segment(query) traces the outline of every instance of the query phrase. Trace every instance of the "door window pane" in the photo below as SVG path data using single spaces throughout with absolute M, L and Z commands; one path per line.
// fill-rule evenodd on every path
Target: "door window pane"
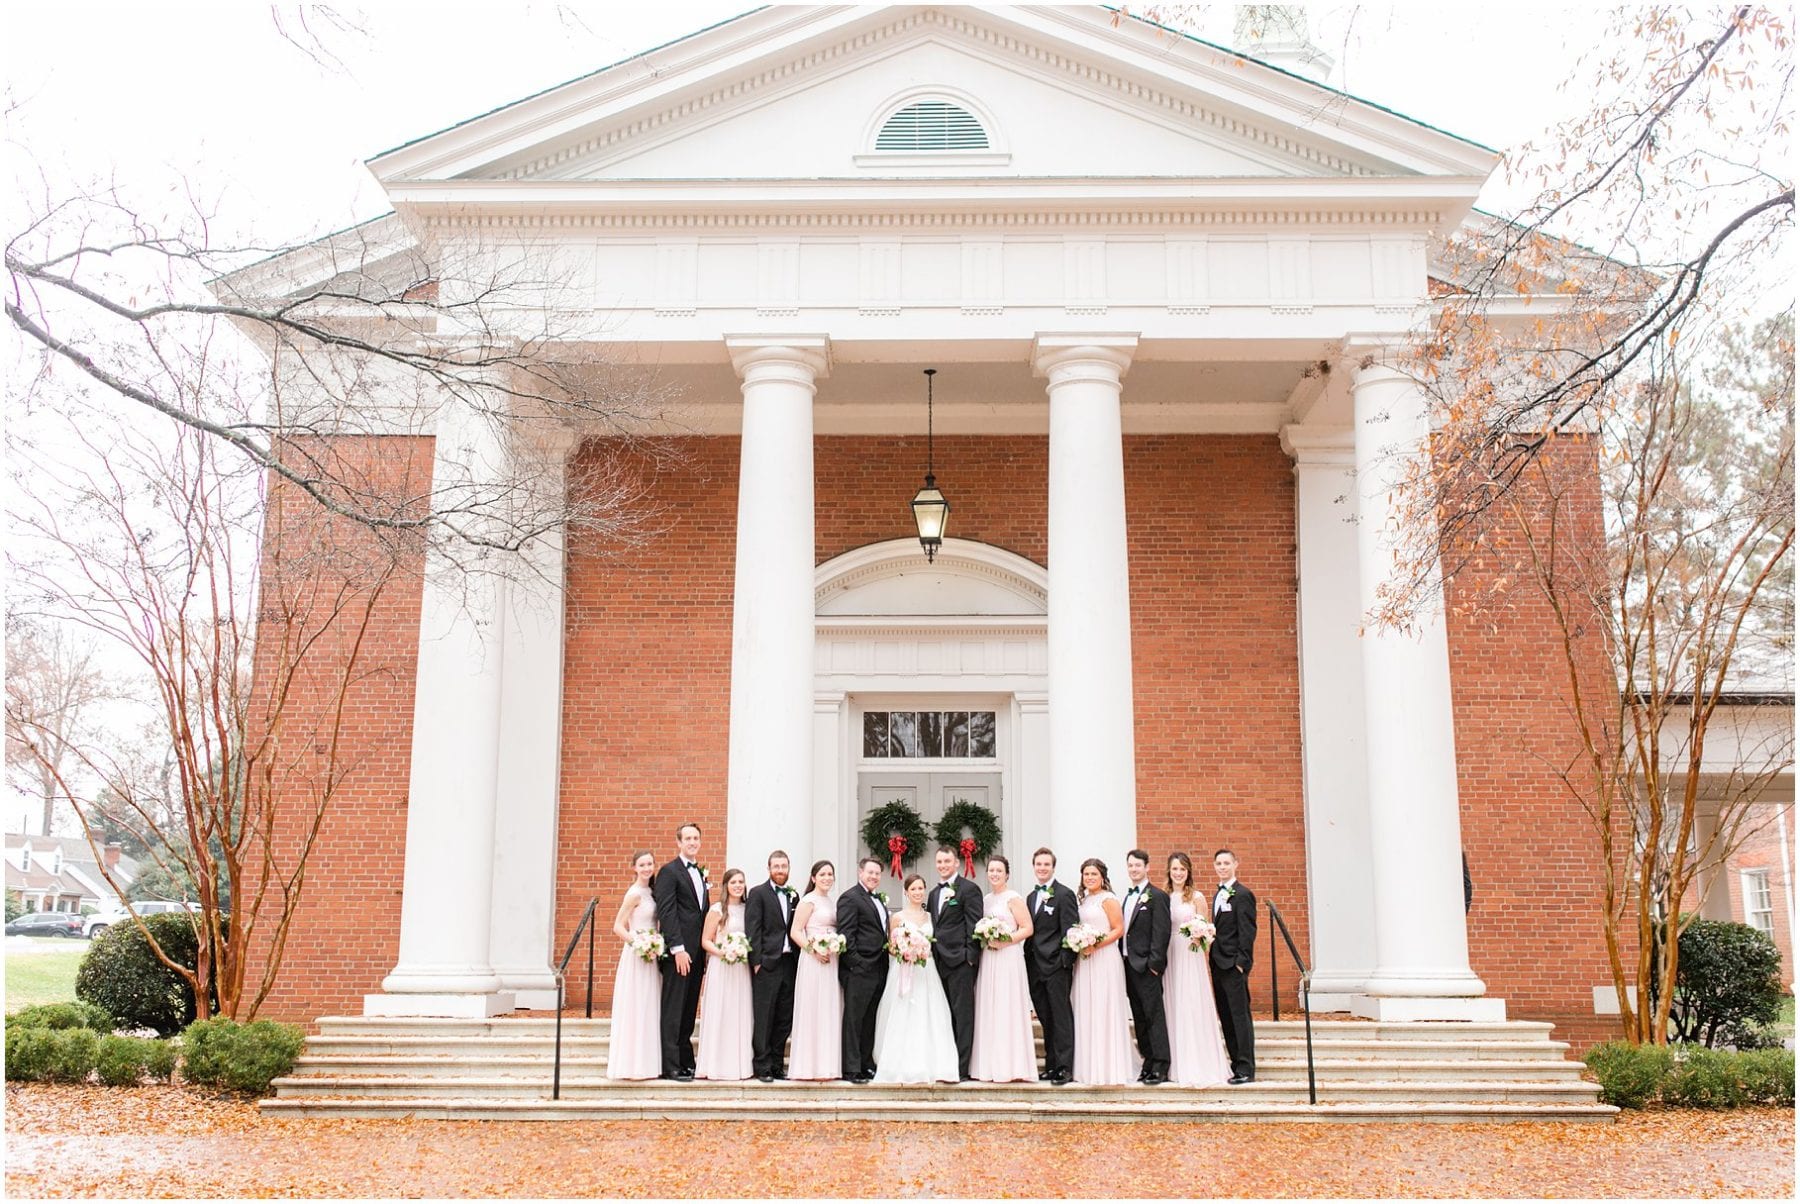
M 918 712 L 890 712 L 889 755 L 895 757 L 912 758 L 921 757 L 919 731 Z
M 884 712 L 866 712 L 863 718 L 863 757 L 886 757 L 888 750 L 888 714 Z
M 945 755 L 943 737 L 944 713 L 927 711 L 919 714 L 919 725 L 921 745 L 921 757 L 941 757 Z
M 993 758 L 995 754 L 995 712 L 981 711 L 971 713 L 969 717 L 969 756 L 977 758 Z
M 944 740 L 944 755 L 948 757 L 965 757 L 969 756 L 968 725 L 969 716 L 967 712 L 948 712 L 945 717 Z

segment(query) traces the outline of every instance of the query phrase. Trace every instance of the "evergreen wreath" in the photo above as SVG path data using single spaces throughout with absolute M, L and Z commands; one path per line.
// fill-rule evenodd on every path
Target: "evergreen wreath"
M 985 858 L 1000 847 L 1003 834 L 994 811 L 965 799 L 957 799 L 945 812 L 936 825 L 934 834 L 939 845 L 957 850 L 965 864 L 965 872 L 973 876 L 973 861 Z
M 873 856 L 889 863 L 895 877 L 900 877 L 903 866 L 914 861 L 924 852 L 928 836 L 924 822 L 918 812 L 902 799 L 895 799 L 869 813 L 861 828 L 862 840 Z M 894 847 L 897 840 L 901 847 Z

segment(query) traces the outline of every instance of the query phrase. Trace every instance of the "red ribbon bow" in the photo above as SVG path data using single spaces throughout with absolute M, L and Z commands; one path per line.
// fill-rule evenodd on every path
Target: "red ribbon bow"
M 977 847 L 976 841 L 971 837 L 964 837 L 960 842 L 960 849 L 965 865 L 965 875 L 974 878 L 973 856 Z
M 892 855 L 891 871 L 896 880 L 902 876 L 902 860 L 908 849 L 908 843 L 904 837 L 897 835 L 891 835 L 887 843 L 887 847 Z

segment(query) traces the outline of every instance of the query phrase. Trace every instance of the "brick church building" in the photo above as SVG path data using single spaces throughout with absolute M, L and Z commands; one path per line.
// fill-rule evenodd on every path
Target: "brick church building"
M 472 599 L 436 564 L 386 600 L 372 635 L 392 669 L 350 712 L 345 738 L 365 752 L 325 820 L 270 1014 L 303 1022 L 327 1014 L 484 1016 L 553 1003 L 555 962 L 590 898 L 608 926 L 640 848 L 671 856 L 678 822 L 699 822 L 715 882 L 732 865 L 759 881 L 770 849 L 850 865 L 869 809 L 904 798 L 929 821 L 960 800 L 992 810 L 1017 876 L 1037 845 L 1054 847 L 1066 882 L 1088 855 L 1122 873 L 1125 852 L 1237 850 L 1243 880 L 1280 910 L 1313 971 L 1314 1009 L 1390 1019 L 1552 1019 L 1578 1040 L 1602 1031 L 1607 972 L 1589 821 L 1554 772 L 1572 741 L 1558 696 L 1561 656 L 1528 606 L 1475 624 L 1448 608 L 1407 636 L 1363 625 L 1391 557 L 1385 527 L 1398 460 L 1422 434 L 1425 402 L 1397 364 L 1428 296 L 1436 242 L 1466 220 L 1498 153 L 1285 70 L 1091 6 L 764 8 L 380 155 L 369 163 L 396 211 L 360 233 L 401 247 L 553 241 L 588 291 L 567 337 L 654 370 L 682 401 L 655 435 L 673 453 L 637 467 L 656 533 L 631 545 L 553 534 L 534 545 L 535 597 Z M 465 432 L 444 424 L 342 429 L 339 454 L 420 484 L 447 470 Z M 640 445 L 596 428 L 567 442 L 567 488 L 633 471 Z M 935 368 L 931 468 L 951 507 L 946 538 L 928 561 L 910 507 L 926 467 L 926 368 Z M 232 281 L 241 293 L 309 287 L 328 262 L 300 251 Z M 604 1009 L 617 952 L 606 936 L 595 984 Z M 1266 941 L 1252 992 L 1268 1006 Z

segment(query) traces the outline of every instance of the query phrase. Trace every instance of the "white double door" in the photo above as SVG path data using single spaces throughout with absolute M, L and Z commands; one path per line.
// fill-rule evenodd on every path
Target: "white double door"
M 879 769 L 859 772 L 858 809 L 854 832 L 860 834 L 864 820 L 873 810 L 903 800 L 922 816 L 927 833 L 927 846 L 906 863 L 906 872 L 918 872 L 930 883 L 937 881 L 934 863 L 937 842 L 929 836 L 947 809 L 959 801 L 972 802 L 1003 816 L 1001 774 L 997 772 L 898 770 Z M 880 851 L 883 867 L 882 889 L 888 890 L 891 903 L 896 909 L 901 903 L 900 881 L 891 874 L 891 856 Z M 974 879 L 986 891 L 985 867 L 977 865 Z M 859 836 L 856 859 L 872 853 L 861 847 Z

